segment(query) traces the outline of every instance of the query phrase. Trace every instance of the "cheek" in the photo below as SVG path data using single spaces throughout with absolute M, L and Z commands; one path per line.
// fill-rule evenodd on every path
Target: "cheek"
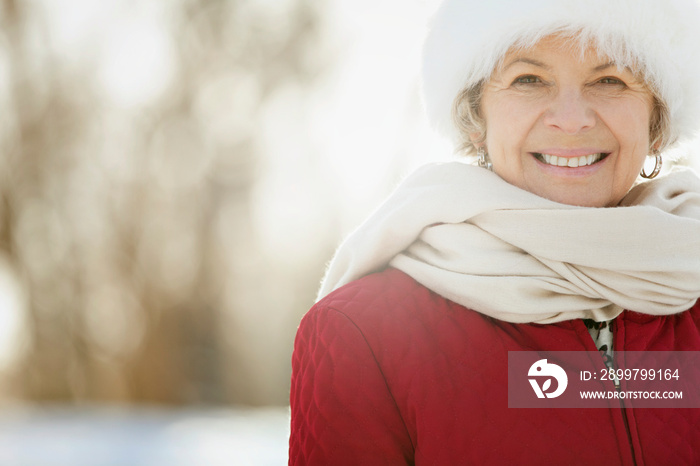
M 531 107 L 530 108 L 510 102 L 498 102 L 490 105 L 484 113 L 486 126 L 487 144 L 490 152 L 494 152 L 499 148 L 500 150 L 515 149 L 526 137 L 529 130 L 532 126 L 536 116 Z
M 597 112 L 601 121 L 613 135 L 620 146 L 622 162 L 627 163 L 634 163 L 638 159 L 642 160 L 650 152 L 650 138 L 651 104 L 646 99 L 632 98 L 607 103 L 607 105 L 598 105 Z
M 611 122 L 615 127 L 618 134 L 627 140 L 628 145 L 637 147 L 637 149 L 646 152 L 650 149 L 650 126 L 652 110 L 651 98 L 638 98 L 627 101 L 616 107 L 617 111 L 610 116 Z
M 629 119 L 624 123 L 619 125 L 618 132 L 621 138 L 620 143 L 624 151 L 625 162 L 634 165 L 643 163 L 645 157 L 649 154 L 651 149 L 650 144 L 649 120 L 642 118 L 638 115 L 629 115 Z
M 651 116 L 649 111 L 644 107 L 640 107 L 638 111 L 628 112 L 621 117 L 622 123 L 619 125 L 622 129 L 624 131 L 631 136 L 636 135 L 636 140 L 641 144 L 646 145 L 649 141 L 649 131 Z
M 525 149 L 525 143 L 537 118 L 532 106 L 520 105 L 516 102 L 495 102 L 491 101 L 484 114 L 486 123 L 486 146 L 493 165 L 493 171 L 509 183 L 525 189 L 523 177 L 525 176 L 522 158 L 522 154 Z
M 650 133 L 649 129 L 651 114 L 651 110 L 640 102 L 635 105 L 630 105 L 616 115 L 609 115 L 608 126 L 613 132 L 620 146 L 620 153 L 617 161 L 613 182 L 622 195 L 633 185 L 644 165 L 647 156 L 650 152 Z

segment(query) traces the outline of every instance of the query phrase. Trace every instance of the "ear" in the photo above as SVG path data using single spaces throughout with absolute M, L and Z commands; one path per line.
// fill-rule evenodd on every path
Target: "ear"
M 483 141 L 478 143 L 475 141 L 479 141 L 482 137 L 482 133 L 480 132 L 474 132 L 469 135 L 470 140 L 471 140 L 475 147 L 480 147 L 484 145 Z

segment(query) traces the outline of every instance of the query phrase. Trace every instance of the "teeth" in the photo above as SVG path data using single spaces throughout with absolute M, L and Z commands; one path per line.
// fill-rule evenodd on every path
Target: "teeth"
M 549 165 L 574 168 L 591 165 L 601 160 L 606 154 L 600 153 L 577 157 L 560 157 L 548 154 L 537 153 L 537 158 Z

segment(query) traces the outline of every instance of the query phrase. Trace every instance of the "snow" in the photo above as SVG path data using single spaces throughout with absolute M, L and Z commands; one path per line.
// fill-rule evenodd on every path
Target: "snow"
M 7 466 L 189 466 L 199 465 L 274 466 L 287 464 L 287 445 L 289 433 L 289 408 L 172 410 L 153 408 L 111 407 L 78 408 L 52 407 L 51 408 L 11 409 L 0 410 L 0 464 Z

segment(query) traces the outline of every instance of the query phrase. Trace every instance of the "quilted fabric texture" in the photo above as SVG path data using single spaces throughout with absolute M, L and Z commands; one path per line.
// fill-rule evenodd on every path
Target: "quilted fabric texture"
M 575 320 L 548 325 L 513 324 L 488 318 L 436 295 L 396 269 L 388 269 L 346 285 L 320 301 L 302 320 L 295 343 L 291 399 L 292 417 L 289 465 L 540 465 L 544 464 L 607 465 L 700 465 L 700 409 L 624 409 L 617 400 L 610 401 L 609 409 L 509 409 L 507 398 L 507 351 L 597 351 L 583 321 Z M 675 316 L 653 317 L 626 311 L 614 321 L 615 351 L 672 350 L 700 351 L 700 304 Z

